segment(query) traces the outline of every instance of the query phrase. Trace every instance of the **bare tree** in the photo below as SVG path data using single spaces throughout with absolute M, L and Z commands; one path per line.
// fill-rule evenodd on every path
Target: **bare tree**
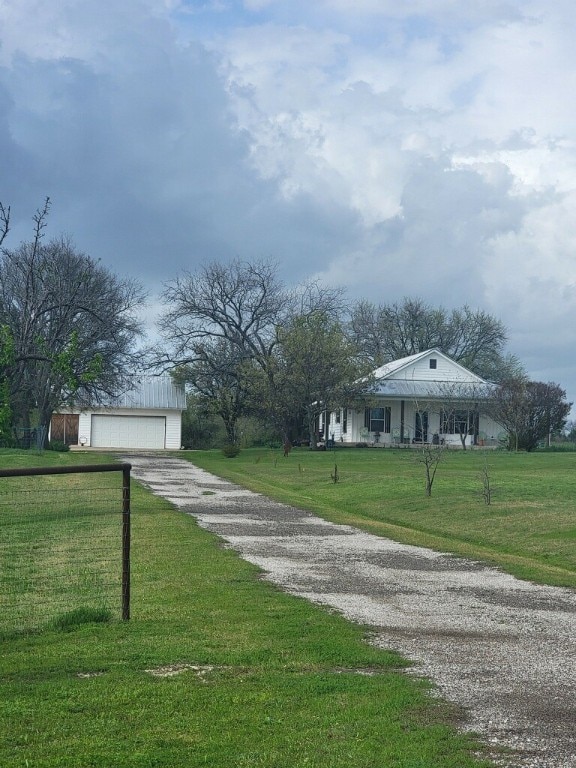
M 291 307 L 291 299 L 278 279 L 275 265 L 265 262 L 250 263 L 237 260 L 228 265 L 214 262 L 204 266 L 195 274 L 185 273 L 167 285 L 162 296 L 169 309 L 160 320 L 159 327 L 163 337 L 170 347 L 158 355 L 158 362 L 184 364 L 203 359 L 206 344 L 222 340 L 259 361 L 266 360 L 276 342 L 276 329 Z
M 371 302 L 361 301 L 352 310 L 350 324 L 351 337 L 367 359 L 372 360 L 375 366 L 433 348 L 437 348 L 487 380 L 499 380 L 521 371 L 521 365 L 516 358 L 504 352 L 507 335 L 503 323 L 482 310 L 474 310 L 467 306 L 447 312 L 443 307 L 435 308 L 418 298 L 404 298 L 403 302 L 377 306 Z
M 186 272 L 167 285 L 162 296 L 169 309 L 159 321 L 159 328 L 170 349 L 157 354 L 158 362 L 185 364 L 202 358 L 205 345 L 216 340 L 222 340 L 240 350 L 264 368 L 277 341 L 277 330 L 292 317 L 318 311 L 334 313 L 340 305 L 340 291 L 321 287 L 313 282 L 294 290 L 287 289 L 277 276 L 277 264 L 265 261 L 247 262 L 236 259 L 229 264 L 213 262 L 203 266 L 195 273 Z
M 197 403 L 206 413 L 222 417 L 228 442 L 234 444 L 238 441 L 237 425 L 240 418 L 247 410 L 247 402 L 250 398 L 248 383 L 250 379 L 247 369 L 249 365 L 238 349 L 222 339 L 197 349 L 199 359 L 174 369 L 173 374 L 176 380 L 184 385 L 192 383 Z
M 438 400 L 435 407 L 439 410 L 440 434 L 457 434 L 460 438 L 462 449 L 466 450 L 468 437 L 472 437 L 472 444 L 476 445 L 478 439 L 480 415 L 490 412 L 495 389 L 494 385 L 486 382 L 443 382 L 438 384 Z
M 438 467 L 444 455 L 444 447 L 440 445 L 435 445 L 425 444 L 419 449 L 418 458 L 418 462 L 424 466 L 426 482 L 425 484 L 426 496 L 430 497 L 432 494 L 432 490 Z
M 185 273 L 166 286 L 163 297 L 169 309 L 158 322 L 164 345 L 152 353 L 155 364 L 165 368 L 184 366 L 189 374 L 187 381 L 197 391 L 202 391 L 202 382 L 210 370 L 212 382 L 227 383 L 237 394 L 248 387 L 251 393 L 250 404 L 245 397 L 236 401 L 242 410 L 264 412 L 283 438 L 288 440 L 287 423 L 291 416 L 282 401 L 281 371 L 276 354 L 282 329 L 287 327 L 294 317 L 307 317 L 321 310 L 329 317 L 337 316 L 341 306 L 341 292 L 312 283 L 289 290 L 278 278 L 276 264 L 264 261 L 250 262 L 235 260 L 229 264 L 213 262 L 202 267 L 195 273 Z
M 4 206 L 0 201 L 0 246 L 1 246 L 8 234 L 10 227 L 10 222 L 11 210 L 10 206 Z
M 10 329 L 5 325 L 0 325 L 0 445 L 9 438 L 12 422 L 11 391 L 10 381 L 14 362 L 14 345 Z
M 481 470 L 480 476 L 482 484 L 482 495 L 485 505 L 491 505 L 493 493 L 493 487 L 491 481 L 490 468 L 488 464 L 487 456 L 485 454 L 484 463 Z

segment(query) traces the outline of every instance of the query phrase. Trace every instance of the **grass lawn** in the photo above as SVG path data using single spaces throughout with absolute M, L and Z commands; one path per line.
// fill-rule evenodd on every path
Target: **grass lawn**
M 474 756 L 475 743 L 455 731 L 459 713 L 427 696 L 427 684 L 400 673 L 404 663 L 397 655 L 370 647 L 363 639 L 363 630 L 322 609 L 283 593 L 259 579 L 258 570 L 219 545 L 217 539 L 197 526 L 192 518 L 133 484 L 132 613 L 131 622 L 84 623 L 64 629 L 45 628 L 38 632 L 0 638 L 0 765 L 4 768 L 128 768 L 255 767 L 276 768 L 476 768 L 487 764 Z M 336 505 L 351 479 L 342 465 L 342 482 L 335 486 L 324 478 L 334 456 L 293 453 L 284 464 L 271 456 L 246 452 L 238 459 L 221 461 L 216 454 L 202 455 L 208 463 L 223 464 L 264 484 L 285 471 L 289 488 L 278 493 L 295 494 L 303 475 L 317 477 L 300 491 L 314 504 L 326 494 L 326 510 Z M 34 454 L 0 451 L 0 467 L 110 461 L 100 454 Z M 0 530 L 0 570 L 18 563 L 7 563 Z M 357 486 L 348 492 L 346 507 L 352 509 Z M 298 461 L 307 462 L 305 473 L 298 470 Z
M 576 453 L 509 453 L 504 451 L 452 450 L 443 453 L 430 498 L 425 496 L 425 468 L 418 460 L 421 454 L 418 450 L 339 448 L 332 452 L 311 452 L 305 449 L 293 449 L 288 457 L 284 457 L 281 450 L 249 449 L 233 459 L 227 459 L 218 451 L 183 452 L 182 456 L 208 470 L 277 499 L 312 511 L 332 521 L 354 525 L 395 540 L 482 559 L 498 565 L 517 576 L 542 583 L 576 587 Z M 484 504 L 482 474 L 486 466 L 493 492 L 492 504 Z M 339 482 L 333 483 L 335 464 L 338 468 Z
M 82 474 L 0 478 L 0 633 L 34 629 L 59 615 L 61 621 L 72 620 L 67 614 L 75 609 L 95 611 L 99 615 L 121 616 L 122 573 L 118 565 L 121 554 L 122 530 L 122 471 Z M 52 453 L 32 460 L 38 463 L 63 464 L 63 459 Z M 22 461 L 22 455 L 0 453 L 0 466 Z M 67 463 L 78 461 L 71 458 Z

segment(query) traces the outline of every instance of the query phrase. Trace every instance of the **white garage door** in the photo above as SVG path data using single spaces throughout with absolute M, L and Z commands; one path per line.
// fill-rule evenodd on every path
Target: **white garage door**
M 136 448 L 163 449 L 165 445 L 166 417 L 144 416 L 123 416 L 93 415 L 91 421 L 91 443 L 92 447 L 117 448 Z

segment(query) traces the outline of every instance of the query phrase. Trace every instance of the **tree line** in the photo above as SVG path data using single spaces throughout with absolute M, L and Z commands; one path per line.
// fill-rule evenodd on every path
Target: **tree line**
M 560 386 L 529 381 L 518 358 L 506 352 L 507 332 L 501 321 L 488 313 L 465 306 L 449 311 L 413 297 L 380 306 L 364 300 L 349 304 L 342 290 L 312 282 L 290 287 L 280 279 L 277 265 L 266 260 L 206 263 L 193 272 L 184 272 L 165 285 L 162 297 L 164 308 L 157 327 L 161 342 L 143 351 L 144 330 L 139 317 L 147 297 L 137 281 L 121 279 L 94 259 L 78 251 L 68 238 L 44 239 L 50 203 L 48 198 L 33 218 L 33 237 L 10 251 L 3 245 L 10 228 L 10 207 L 0 206 L 0 441 L 7 441 L 16 428 L 31 429 L 34 421 L 47 426 L 54 410 L 76 404 L 97 404 L 122 392 L 142 366 L 154 371 L 169 370 L 178 381 L 186 385 L 199 412 L 221 418 L 228 444 L 238 444 L 241 419 L 252 417 L 285 443 L 304 436 L 315 447 L 318 414 L 344 407 L 359 407 L 369 401 L 374 383 L 373 370 L 382 364 L 435 347 L 483 378 L 498 383 L 492 415 L 508 430 L 512 447 L 531 449 L 543 435 L 562 427 L 570 408 Z

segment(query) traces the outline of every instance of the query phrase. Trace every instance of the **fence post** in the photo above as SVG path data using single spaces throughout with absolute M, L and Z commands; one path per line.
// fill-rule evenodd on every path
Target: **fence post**
M 131 536 L 130 501 L 130 478 L 131 464 L 122 464 L 123 478 L 123 494 L 122 517 L 122 620 L 129 620 L 130 616 L 130 540 Z

